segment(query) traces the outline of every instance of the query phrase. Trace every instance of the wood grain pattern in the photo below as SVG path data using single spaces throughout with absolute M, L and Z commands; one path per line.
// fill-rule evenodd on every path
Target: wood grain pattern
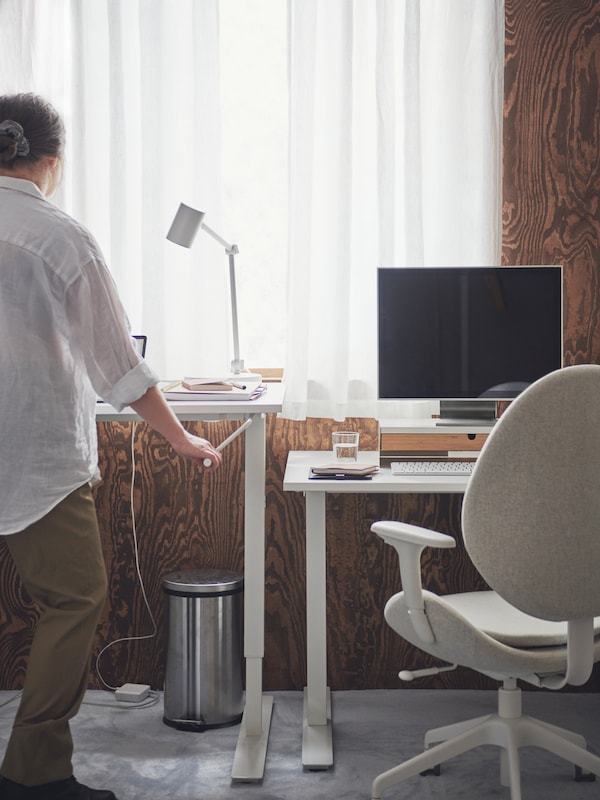
M 388 597 L 400 588 L 396 554 L 369 531 L 376 519 L 395 518 L 429 526 L 457 537 L 458 550 L 429 553 L 424 564 L 427 583 L 440 592 L 485 588 L 460 543 L 460 495 L 329 495 L 327 501 L 328 527 L 328 621 L 329 680 L 333 689 L 399 687 L 398 670 L 432 664 L 432 660 L 397 637 L 385 624 L 382 611 Z M 143 424 L 135 432 L 136 478 L 134 496 L 141 571 L 158 630 L 154 638 L 118 643 L 108 649 L 99 661 L 103 679 L 112 687 L 130 681 L 162 687 L 164 677 L 167 601 L 161 587 L 164 576 L 173 570 L 211 567 L 243 571 L 243 436 L 232 444 L 222 469 L 212 475 L 203 475 L 175 457 L 165 443 Z M 325 449 L 338 422 L 311 419 L 301 423 L 269 417 L 267 421 L 266 551 L 265 607 L 266 613 L 264 685 L 267 690 L 300 689 L 306 682 L 305 542 L 305 507 L 302 495 L 283 492 L 282 482 L 287 452 L 292 449 Z M 109 595 L 99 626 L 94 650 L 97 655 L 106 644 L 120 638 L 147 635 L 153 630 L 136 577 L 130 506 L 131 468 L 131 425 L 103 422 L 99 427 L 101 462 L 104 480 L 95 493 L 109 583 Z M 0 688 L 16 688 L 22 684 L 30 639 L 38 612 L 20 586 L 6 550 L 0 540 Z M 419 682 L 419 686 L 483 687 L 492 684 L 468 671 L 460 670 Z M 235 423 L 187 424 L 199 434 L 219 441 L 230 433 Z M 376 448 L 377 426 L 375 420 L 351 420 L 346 424 L 360 430 L 365 449 Z M 98 673 L 92 668 L 89 686 L 103 688 Z
M 600 363 L 600 215 L 599 198 L 600 174 L 600 6 L 596 0 L 534 0 L 530 2 L 506 0 L 503 186 L 503 261 L 508 265 L 531 264 L 564 264 L 564 364 Z M 597 666 L 587 689 L 600 687 L 600 671 Z
M 599 285 L 598 275 L 600 228 L 599 187 L 600 183 L 600 8 L 595 0 L 568 0 L 558 3 L 547 0 L 523 3 L 518 0 L 506 0 L 506 35 L 503 214 L 503 256 L 505 264 L 563 264 L 565 281 L 565 360 L 566 364 L 598 362 L 600 354 Z
M 110 685 L 119 685 L 125 681 L 142 682 L 161 687 L 164 677 L 164 651 L 166 639 L 166 597 L 161 587 L 165 574 L 181 569 L 220 568 L 243 572 L 243 482 L 240 478 L 243 448 L 238 439 L 230 446 L 230 457 L 217 473 L 205 475 L 182 460 L 174 457 L 170 447 L 144 424 L 136 426 L 135 439 L 136 478 L 134 500 L 140 566 L 149 603 L 156 620 L 158 632 L 155 638 L 115 644 L 102 656 L 100 667 L 104 680 Z M 104 481 L 97 489 L 96 498 L 109 578 L 109 595 L 106 611 L 98 632 L 98 650 L 115 639 L 149 634 L 154 629 L 137 579 L 130 502 L 131 476 L 131 424 L 104 423 L 99 425 Z M 210 434 L 200 425 L 187 424 L 201 435 L 210 435 L 217 443 L 233 431 L 236 423 L 211 423 Z
M 600 4 L 592 0 L 506 0 L 506 25 L 503 204 L 503 261 L 507 264 L 565 264 L 565 363 L 600 362 L 600 214 L 598 189 L 600 185 Z M 388 597 L 400 587 L 396 554 L 369 531 L 372 521 L 391 517 L 432 527 L 457 537 L 457 550 L 428 553 L 424 568 L 430 586 L 442 592 L 484 588 L 464 550 L 460 533 L 460 495 L 330 495 L 328 499 L 328 608 L 329 682 L 333 689 L 400 687 L 399 669 L 431 664 L 431 659 L 403 642 L 384 624 L 383 608 Z M 142 681 L 160 689 L 164 678 L 166 599 L 161 589 L 164 575 L 176 569 L 215 567 L 243 572 L 243 436 L 230 445 L 223 467 L 213 475 L 203 475 L 173 456 L 169 447 L 143 424 L 135 430 L 136 481 L 134 495 L 141 572 L 158 627 L 157 637 L 113 645 L 101 659 L 102 675 L 109 685 Z M 303 496 L 282 491 L 282 481 L 288 450 L 330 448 L 331 431 L 340 425 L 330 420 L 291 421 L 268 417 L 267 426 L 265 633 L 264 685 L 267 690 L 300 689 L 306 681 L 305 512 Z M 100 455 L 104 481 L 95 491 L 110 592 L 98 630 L 94 653 L 116 638 L 145 634 L 153 630 L 136 577 L 130 508 L 131 466 L 131 425 L 105 422 L 99 426 Z M 22 588 L 0 536 L 0 689 L 17 688 L 22 684 L 33 627 L 39 613 Z M 493 684 L 465 669 L 418 682 L 418 687 L 483 687 Z M 232 431 L 236 423 L 189 423 L 190 428 L 218 443 Z M 377 422 L 359 419 L 344 423 L 360 431 L 362 449 L 377 449 Z M 585 689 L 599 690 L 600 675 L 597 669 Z M 102 687 L 96 671 L 90 671 L 90 687 Z
M 0 538 L 0 688 L 22 688 L 27 664 L 27 659 L 34 628 L 39 615 L 39 609 L 22 586 L 17 575 L 3 537 Z

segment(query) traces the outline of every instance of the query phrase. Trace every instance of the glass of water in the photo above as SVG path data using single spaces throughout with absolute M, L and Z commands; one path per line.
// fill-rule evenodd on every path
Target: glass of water
M 336 431 L 332 433 L 333 452 L 336 462 L 356 462 L 358 459 L 359 433 L 351 431 Z

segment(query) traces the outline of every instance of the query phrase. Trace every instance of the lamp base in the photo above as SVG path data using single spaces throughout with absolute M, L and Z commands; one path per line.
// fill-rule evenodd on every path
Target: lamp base
M 253 382 L 260 383 L 262 380 L 262 376 L 261 374 L 244 371 L 233 371 L 223 378 L 224 380 L 228 380 L 245 383 L 246 382 Z
M 262 377 L 260 374 L 247 372 L 244 368 L 244 359 L 234 357 L 231 362 L 231 372 L 232 374 L 229 379 L 239 381 L 261 381 Z M 237 353 L 237 348 L 235 352 Z

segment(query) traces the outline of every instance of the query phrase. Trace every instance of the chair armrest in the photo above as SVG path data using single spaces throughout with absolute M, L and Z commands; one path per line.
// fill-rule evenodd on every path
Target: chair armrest
M 421 580 L 421 554 L 426 547 L 434 547 L 447 549 L 456 547 L 456 542 L 451 536 L 417 526 L 395 521 L 378 521 L 371 526 L 371 530 L 378 535 L 388 544 L 394 547 L 399 557 L 402 587 L 408 610 L 414 630 L 422 641 L 431 643 L 436 640 L 426 615 Z
M 420 545 L 422 548 L 427 547 L 452 548 L 456 547 L 456 542 L 454 538 L 446 534 L 441 533 L 428 529 L 406 523 L 395 521 L 377 521 L 371 526 L 371 530 L 376 533 L 388 543 L 392 545 L 397 541 Z

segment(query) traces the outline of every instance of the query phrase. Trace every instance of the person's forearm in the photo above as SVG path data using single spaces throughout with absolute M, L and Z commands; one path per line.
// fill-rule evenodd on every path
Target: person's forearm
M 158 387 L 154 386 L 149 388 L 143 396 L 130 404 L 131 408 L 155 430 L 175 447 L 186 438 L 186 432 L 165 399 Z
M 159 389 L 154 385 L 140 398 L 129 405 L 146 422 L 169 442 L 177 454 L 191 460 L 206 471 L 213 471 L 218 468 L 222 460 L 222 456 L 208 440 L 192 434 L 185 430 L 170 407 Z

